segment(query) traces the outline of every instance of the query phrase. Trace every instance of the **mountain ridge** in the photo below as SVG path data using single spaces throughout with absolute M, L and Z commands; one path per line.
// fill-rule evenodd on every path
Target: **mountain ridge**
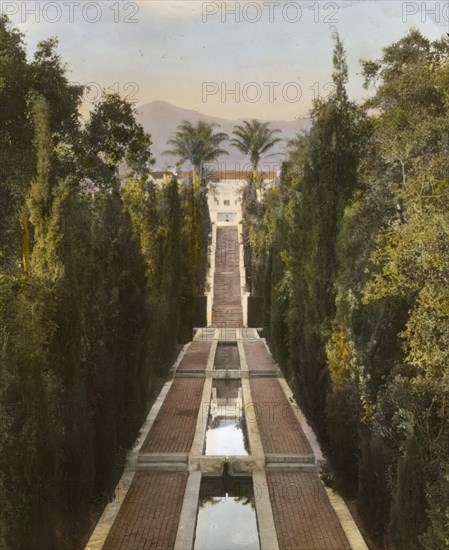
M 153 143 L 151 149 L 156 161 L 154 170 L 162 170 L 176 163 L 178 159 L 174 157 L 162 154 L 167 148 L 167 142 L 175 131 L 179 123 L 184 120 L 194 123 L 201 121 L 218 124 L 222 130 L 230 136 L 235 125 L 246 119 L 238 119 L 234 120 L 208 115 L 196 110 L 179 107 L 163 100 L 156 100 L 137 107 L 136 119 L 152 137 Z M 292 121 L 280 120 L 270 120 L 258 119 L 264 122 L 269 122 L 271 128 L 281 130 L 284 141 L 272 150 L 271 154 L 265 156 L 261 162 L 261 168 L 269 165 L 280 164 L 285 157 L 286 149 L 286 141 L 293 138 L 296 134 L 311 128 L 311 118 L 300 118 Z M 231 170 L 238 170 L 247 165 L 248 161 L 237 149 L 225 144 L 225 148 L 229 151 L 229 155 L 224 155 L 218 159 L 220 169 Z

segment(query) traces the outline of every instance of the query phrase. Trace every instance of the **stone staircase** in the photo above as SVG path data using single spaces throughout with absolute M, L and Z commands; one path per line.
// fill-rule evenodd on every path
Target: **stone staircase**
M 214 300 L 212 310 L 212 323 L 216 328 L 237 327 L 242 326 L 243 318 L 241 296 L 239 262 L 239 249 L 238 230 L 236 226 L 233 227 L 217 227 L 217 244 L 215 256 L 214 295 Z

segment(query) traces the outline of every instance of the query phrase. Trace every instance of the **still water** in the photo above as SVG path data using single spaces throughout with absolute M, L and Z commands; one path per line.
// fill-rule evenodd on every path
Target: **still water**
M 206 432 L 205 455 L 249 455 L 248 448 L 243 417 L 229 418 L 217 416 L 210 420 Z
M 239 549 L 260 550 L 253 488 L 251 478 L 222 478 L 203 478 L 201 485 L 195 542 L 194 546 L 195 550 L 232 550 Z

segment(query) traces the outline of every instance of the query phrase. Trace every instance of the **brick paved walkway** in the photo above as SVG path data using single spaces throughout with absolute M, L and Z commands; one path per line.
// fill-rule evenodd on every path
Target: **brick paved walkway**
M 167 550 L 174 547 L 183 500 L 188 476 L 188 472 L 159 472 L 137 471 L 128 492 L 103 547 L 104 550 Z
M 210 350 L 211 346 L 211 342 L 202 342 L 196 341 L 191 343 L 184 355 L 179 365 L 177 370 L 205 370 L 206 368 Z
M 279 546 L 280 550 L 349 550 L 350 547 L 339 521 L 316 471 L 276 471 L 268 470 L 266 473 L 270 498 Z M 264 452 L 268 454 L 312 454 L 312 449 L 277 378 L 250 378 L 250 384 L 252 399 L 255 407 L 253 419 L 256 415 Z M 250 370 L 262 373 L 275 368 L 275 364 L 262 341 L 243 342 L 247 363 Z
M 316 473 L 302 472 L 267 472 L 267 480 L 278 539 L 280 549 L 291 550 L 349 550 L 350 548 L 341 526 L 335 513 L 329 502 L 326 492 Z
M 259 340 L 255 341 L 245 341 L 244 339 L 243 344 L 247 364 L 250 371 L 276 371 L 276 364 L 268 353 L 263 341 Z
M 248 421 L 253 421 L 256 416 L 265 454 L 266 453 L 303 454 L 312 454 L 312 450 L 284 393 L 277 378 L 250 379 L 250 386 L 254 409 L 247 408 Z
M 141 451 L 145 453 L 158 452 L 164 453 L 189 452 L 191 447 L 195 431 L 197 419 L 200 409 L 204 380 L 196 378 L 176 378 L 173 383 L 149 433 L 142 447 Z

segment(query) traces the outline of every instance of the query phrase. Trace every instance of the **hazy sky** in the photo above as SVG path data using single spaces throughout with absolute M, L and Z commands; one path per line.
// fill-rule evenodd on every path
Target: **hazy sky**
M 378 57 L 383 47 L 398 39 L 413 26 L 430 38 L 440 37 L 449 30 L 449 2 L 399 2 L 387 0 L 349 2 L 257 1 L 227 2 L 144 0 L 137 1 L 115 0 L 92 2 L 87 0 L 19 1 L 0 0 L 2 12 L 12 14 L 11 18 L 24 34 L 32 52 L 38 40 L 55 35 L 59 37 L 61 55 L 68 64 L 73 82 L 95 83 L 87 99 L 95 100 L 102 88 L 112 87 L 136 101 L 136 105 L 159 99 L 187 108 L 226 118 L 259 117 L 269 119 L 291 119 L 307 115 L 313 95 L 326 94 L 332 71 L 332 29 L 338 30 L 346 48 L 350 75 L 349 92 L 352 98 L 364 98 L 358 60 Z

